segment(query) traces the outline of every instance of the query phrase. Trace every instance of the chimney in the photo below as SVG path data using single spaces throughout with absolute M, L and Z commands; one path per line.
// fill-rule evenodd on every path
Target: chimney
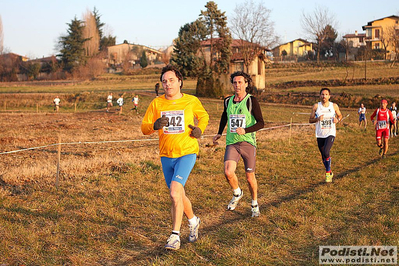
M 358 31 L 356 29 L 355 31 L 355 36 L 359 35 L 358 34 Z

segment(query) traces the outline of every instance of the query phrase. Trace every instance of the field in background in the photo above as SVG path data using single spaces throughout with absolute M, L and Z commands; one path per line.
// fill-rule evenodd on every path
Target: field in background
M 45 148 L 0 155 L 0 264 L 11 265 L 317 265 L 319 245 L 399 245 L 399 227 L 397 203 L 399 199 L 398 170 L 399 151 L 397 138 L 391 139 L 388 157 L 383 160 L 379 159 L 372 125 L 365 131 L 357 126 L 357 109 L 341 107 L 344 115 L 350 114 L 338 127 L 337 138 L 332 151 L 334 183 L 325 185 L 322 165 L 314 136 L 314 126 L 306 125 L 311 106 L 270 104 L 262 103 L 261 107 L 266 120 L 266 128 L 286 125 L 293 121 L 296 126 L 262 130 L 258 135 L 257 172 L 261 217 L 253 220 L 250 216 L 250 195 L 244 179 L 241 164 L 238 170 L 239 179 L 244 192 L 244 197 L 234 212 L 226 212 L 226 206 L 232 195 L 223 175 L 224 137 L 219 146 L 210 146 L 212 136 L 216 133 L 222 108 L 222 100 L 200 98 L 211 118 L 210 123 L 200 144 L 199 158 L 187 183 L 186 192 L 192 201 L 196 213 L 202 220 L 199 241 L 193 244 L 188 243 L 188 226 L 184 218 L 182 229 L 182 249 L 176 252 L 165 252 L 163 247 L 171 229 L 169 196 L 163 178 L 158 152 L 157 135 L 143 136 L 140 131 L 141 120 L 147 106 L 154 96 L 153 89 L 156 79 L 144 81 L 112 76 L 85 84 L 51 86 L 1 87 L 0 101 L 7 101 L 6 108 L 0 103 L 1 117 L 0 152 L 40 146 Z M 118 115 L 116 106 L 108 113 L 104 112 L 107 88 L 113 88 L 114 94 L 125 92 L 129 100 L 133 92 L 128 89 L 137 86 L 134 92 L 140 94 L 140 114 L 131 111 L 132 103 L 126 100 L 123 114 Z M 351 87 L 346 93 L 396 95 L 396 86 L 389 89 L 366 87 Z M 54 185 L 57 166 L 57 146 L 45 146 L 57 143 L 59 135 L 62 141 L 60 183 L 58 190 Z M 60 113 L 55 114 L 48 103 L 55 94 L 62 94 L 69 105 L 62 106 Z M 195 87 L 195 81 L 189 81 L 184 83 L 190 91 Z M 14 89 L 24 92 L 27 87 L 30 93 L 13 93 Z M 112 142 L 124 140 L 147 140 L 151 141 Z M 79 103 L 76 113 L 73 105 L 77 98 Z M 13 102 L 25 102 L 10 109 Z M 317 92 L 319 88 L 308 88 Z

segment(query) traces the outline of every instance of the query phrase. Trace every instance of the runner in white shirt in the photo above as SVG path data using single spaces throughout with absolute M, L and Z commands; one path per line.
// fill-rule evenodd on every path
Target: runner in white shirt
M 367 125 L 366 112 L 366 108 L 365 108 L 363 103 L 362 103 L 358 111 L 359 117 L 359 127 L 361 124 L 363 120 L 364 122 L 364 128 L 365 130 Z
M 122 112 L 122 108 L 124 103 L 123 95 L 121 95 L 119 99 L 118 97 L 117 104 L 119 105 L 120 109 L 119 110 L 119 114 L 123 113 Z
M 112 101 L 113 98 L 112 93 L 110 93 L 107 98 L 107 107 L 106 111 L 109 112 L 109 108 L 113 106 Z
M 138 108 L 139 98 L 137 94 L 133 97 L 132 101 L 134 105 L 134 109 L 133 107 L 132 110 L 136 110 L 136 114 L 138 114 Z
M 327 88 L 322 88 L 320 91 L 320 97 L 321 101 L 317 103 L 312 107 L 312 111 L 309 119 L 309 123 L 316 123 L 316 136 L 319 149 L 322 156 L 322 160 L 326 170 L 326 182 L 332 182 L 333 174 L 331 170 L 331 163 L 330 150 L 334 142 L 336 134 L 336 123 L 342 120 L 342 115 L 337 104 L 333 103 L 329 101 L 330 97 L 330 90 Z
M 57 97 L 53 100 L 54 105 L 54 109 L 57 113 L 59 110 L 59 108 L 60 100 L 58 96 L 55 96 Z
M 397 136 L 397 117 L 398 111 L 396 106 L 396 102 L 393 102 L 391 107 L 389 109 L 391 112 L 394 118 L 394 122 L 392 123 L 390 123 L 390 137 Z

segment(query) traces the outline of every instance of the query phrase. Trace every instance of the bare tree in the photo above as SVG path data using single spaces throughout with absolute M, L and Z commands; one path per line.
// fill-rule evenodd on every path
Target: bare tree
M 234 37 L 240 40 L 240 49 L 244 59 L 244 65 L 246 66 L 247 70 L 255 55 L 262 51 L 264 47 L 269 47 L 277 43 L 278 39 L 274 31 L 274 23 L 270 19 L 271 10 L 265 7 L 263 3 L 261 2 L 257 4 L 252 0 L 247 0 L 245 3 L 237 4 L 234 10 L 234 14 L 231 21 L 231 27 L 230 27 Z
M 301 23 L 302 27 L 306 34 L 308 34 L 310 39 L 315 39 L 317 46 L 317 62 L 321 61 L 320 60 L 320 51 L 324 41 L 325 41 L 328 36 L 327 32 L 325 30 L 327 26 L 335 28 L 335 17 L 328 9 L 324 7 L 316 6 L 315 10 L 311 13 L 307 14 L 304 12 L 302 12 Z
M 83 18 L 85 25 L 83 29 L 83 38 L 88 40 L 84 43 L 85 55 L 88 56 L 92 56 L 97 54 L 99 50 L 100 42 L 100 36 L 97 27 L 96 19 L 91 11 L 87 10 L 85 14 L 84 13 Z
M 4 37 L 3 32 L 2 19 L 0 14 L 0 56 L 3 52 L 4 48 Z
M 387 34 L 391 44 L 393 48 L 393 52 L 392 50 L 394 57 L 391 66 L 393 66 L 396 62 L 398 60 L 399 54 L 399 27 L 395 26 L 388 27 L 387 30 Z

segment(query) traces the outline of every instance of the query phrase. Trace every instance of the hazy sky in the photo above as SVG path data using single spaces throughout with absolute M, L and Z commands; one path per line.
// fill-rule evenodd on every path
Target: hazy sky
M 194 0 L 171 0 L 167 1 L 151 0 L 120 0 L 114 1 L 90 0 L 0 0 L 0 13 L 3 29 L 4 46 L 7 52 L 11 52 L 33 58 L 53 55 L 58 52 L 55 47 L 60 36 L 66 34 L 68 28 L 67 24 L 76 17 L 81 20 L 86 10 L 92 11 L 95 6 L 100 13 L 102 22 L 106 24 L 105 31 L 116 37 L 116 43 L 119 44 L 126 40 L 131 43 L 135 43 L 157 48 L 165 47 L 172 44 L 173 39 L 177 37 L 180 27 L 197 19 L 201 10 L 205 10 L 206 1 Z M 348 0 L 324 1 L 302 0 L 269 1 L 263 0 L 264 6 L 271 10 L 271 19 L 275 24 L 275 31 L 281 38 L 282 43 L 291 41 L 297 38 L 306 38 L 303 32 L 300 21 L 303 12 L 312 13 L 317 5 L 327 8 L 335 16 L 337 23 L 336 29 L 340 36 L 357 31 L 362 32 L 362 27 L 368 22 L 388 16 L 399 14 L 399 0 L 385 0 L 381 2 L 358 0 Z M 245 0 L 215 0 L 220 10 L 225 11 L 228 19 L 233 16 L 236 5 L 245 2 Z M 262 1 L 253 0 L 258 3 Z

